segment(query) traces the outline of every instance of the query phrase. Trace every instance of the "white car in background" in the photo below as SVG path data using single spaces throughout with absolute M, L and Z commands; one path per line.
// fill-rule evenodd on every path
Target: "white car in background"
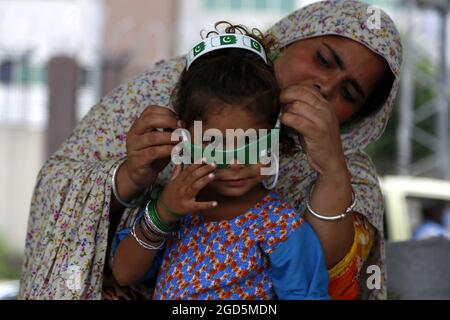
M 14 280 L 12 281 L 3 281 L 5 282 L 0 281 L 0 300 L 16 300 L 19 290 L 19 282 L 18 280 Z
M 450 274 L 447 269 L 450 264 L 450 242 L 445 236 L 435 237 L 435 236 L 422 240 L 413 240 L 414 231 L 424 222 L 422 210 L 432 200 L 444 201 L 444 205 L 447 209 L 447 217 L 450 206 L 450 181 L 446 181 L 426 178 L 387 176 L 380 180 L 385 200 L 385 235 L 387 239 L 385 250 L 386 256 L 387 290 L 387 299 L 404 300 L 450 300 Z M 448 228 L 443 221 L 442 229 Z
M 388 240 L 394 242 L 411 240 L 415 229 L 422 223 L 423 219 L 421 209 L 421 200 L 441 200 L 446 201 L 450 206 L 450 181 L 427 178 L 387 176 L 380 179 L 381 186 L 385 200 L 385 232 Z

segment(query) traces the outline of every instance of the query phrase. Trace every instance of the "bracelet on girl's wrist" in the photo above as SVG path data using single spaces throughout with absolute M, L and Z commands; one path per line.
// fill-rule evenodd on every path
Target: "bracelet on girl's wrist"
M 136 233 L 136 225 L 138 221 L 138 219 L 136 219 L 131 229 L 131 234 L 135 241 L 142 247 L 147 250 L 159 250 L 163 248 L 165 243 L 165 239 L 160 240 L 159 242 L 157 241 L 147 241 L 147 242 L 140 239 Z
M 156 204 L 158 200 L 159 199 L 152 199 L 147 205 L 146 207 L 145 216 L 147 224 L 156 231 L 162 234 L 168 235 L 169 234 L 174 232 L 178 230 L 178 225 L 174 227 L 167 226 L 166 224 L 162 222 L 156 208 Z
M 158 199 L 159 203 L 168 214 L 177 221 L 183 218 L 184 216 L 169 209 L 164 203 L 161 199 Z

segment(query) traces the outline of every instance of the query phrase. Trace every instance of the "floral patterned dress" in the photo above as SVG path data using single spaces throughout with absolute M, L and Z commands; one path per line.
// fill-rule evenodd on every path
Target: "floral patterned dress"
M 198 212 L 181 219 L 179 234 L 169 241 L 162 259 L 155 259 L 143 281 L 147 281 L 158 273 L 154 295 L 154 299 L 174 299 L 217 300 L 230 299 L 234 300 L 303 299 L 328 299 L 328 275 L 320 242 L 309 224 L 301 218 L 299 214 L 282 201 L 273 193 L 268 193 L 249 210 L 231 220 L 215 221 L 205 221 Z M 128 228 L 118 232 L 112 247 L 113 254 L 118 245 L 132 231 Z

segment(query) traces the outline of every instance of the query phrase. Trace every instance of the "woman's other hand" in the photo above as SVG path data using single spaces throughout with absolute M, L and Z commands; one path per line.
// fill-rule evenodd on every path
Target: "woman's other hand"
M 340 137 L 339 120 L 334 109 L 326 99 L 314 88 L 302 86 L 293 86 L 286 89 L 281 96 L 281 102 L 285 105 L 282 123 L 295 130 L 298 134 L 310 165 L 319 174 L 314 185 L 314 192 L 309 196 L 311 206 L 318 212 L 326 216 L 334 216 L 345 211 L 352 201 L 351 177 L 347 167 Z M 333 222 L 323 221 L 312 215 L 306 210 L 305 219 L 312 225 L 318 236 L 324 249 L 326 263 L 329 268 L 334 266 L 345 257 L 352 247 L 354 237 L 353 220 L 353 215 L 347 215 L 344 219 Z
M 329 103 L 315 88 L 301 85 L 295 85 L 286 89 L 281 95 L 281 103 L 285 106 L 283 110 L 282 121 L 283 124 L 295 130 L 299 135 L 299 139 L 306 154 L 310 165 L 317 172 L 322 175 L 330 175 L 346 171 L 347 169 L 340 137 L 340 124 L 334 108 Z
M 174 113 L 167 108 L 156 106 L 151 106 L 146 108 L 139 118 L 135 121 L 127 135 L 126 147 L 127 149 L 127 159 L 120 168 L 117 177 L 117 186 L 119 195 L 123 201 L 129 201 L 137 194 L 154 183 L 159 173 L 169 164 L 172 150 L 179 141 L 172 141 L 172 135 L 171 131 L 182 127 L 180 122 Z M 164 131 L 159 131 L 156 129 L 167 129 Z

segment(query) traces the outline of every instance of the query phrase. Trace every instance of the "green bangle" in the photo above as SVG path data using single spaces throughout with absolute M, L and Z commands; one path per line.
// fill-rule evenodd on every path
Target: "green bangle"
M 161 226 L 167 230 L 167 232 L 172 232 L 173 230 L 173 228 L 171 228 L 162 222 L 160 218 L 159 213 L 157 211 L 157 201 L 154 201 L 154 205 L 153 203 L 154 208 L 153 213 L 154 211 L 154 215 Z
M 153 200 L 149 202 L 148 207 L 148 213 L 149 217 L 151 220 L 155 225 L 158 228 L 162 231 L 168 233 L 172 232 L 174 230 L 167 226 L 162 222 L 161 221 L 157 213 L 156 208 L 156 202 L 157 201 Z
M 182 215 L 171 210 L 160 200 L 159 200 L 161 205 L 171 216 L 177 220 L 183 219 L 184 215 Z

